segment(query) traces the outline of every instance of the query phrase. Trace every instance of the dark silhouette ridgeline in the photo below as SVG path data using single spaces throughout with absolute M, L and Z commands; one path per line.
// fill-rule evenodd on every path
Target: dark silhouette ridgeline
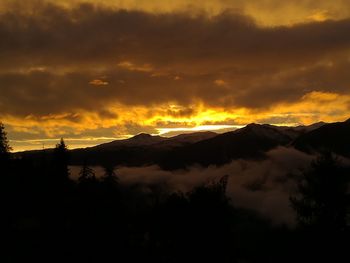
M 225 193 L 230 176 L 226 175 L 219 179 L 205 183 L 186 193 L 169 191 L 165 186 L 154 184 L 124 185 L 119 181 L 115 167 L 109 164 L 104 165 L 104 177 L 97 178 L 92 167 L 86 161 L 82 166 L 78 181 L 71 180 L 69 168 L 70 161 L 69 152 L 62 138 L 48 159 L 44 151 L 40 159 L 34 161 L 28 157 L 16 158 L 11 157 L 10 148 L 3 125 L 0 125 L 0 154 L 2 219 L 1 225 L 4 241 L 4 252 L 1 256 L 1 262 L 114 262 L 306 262 L 314 262 L 325 259 L 334 260 L 343 256 L 348 257 L 349 229 L 349 170 L 342 166 L 332 154 L 325 154 L 318 158 L 299 180 L 297 191 L 291 198 L 291 204 L 295 210 L 298 224 L 296 228 L 275 225 L 255 212 L 234 206 L 236 200 L 230 200 Z

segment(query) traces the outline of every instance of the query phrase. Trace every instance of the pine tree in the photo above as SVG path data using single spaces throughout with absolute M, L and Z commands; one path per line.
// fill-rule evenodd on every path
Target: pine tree
M 0 159 L 7 159 L 9 156 L 9 154 L 12 149 L 9 144 L 9 142 L 7 138 L 7 133 L 6 133 L 4 125 L 0 122 Z
M 80 183 L 91 182 L 97 181 L 96 180 L 95 174 L 94 170 L 87 165 L 86 162 L 85 162 L 79 173 L 79 179 L 78 179 Z
M 58 179 L 62 181 L 64 180 L 68 180 L 69 176 L 69 170 L 68 166 L 69 162 L 69 155 L 67 147 L 62 137 L 60 141 L 57 145 L 54 150 L 54 167 L 55 171 L 54 172 L 57 178 Z
M 104 167 L 104 176 L 102 178 L 103 182 L 104 182 L 111 185 L 117 185 L 119 181 L 119 179 L 116 174 L 115 171 L 115 167 L 110 165 L 108 165 Z
M 347 225 L 347 214 L 349 211 L 349 195 L 348 191 L 349 181 L 349 176 L 346 172 L 345 168 L 340 164 L 337 158 L 330 153 L 325 153 L 311 163 L 311 168 L 304 173 L 301 179 L 298 183 L 296 195 L 291 197 L 290 200 L 293 207 L 297 214 L 297 220 L 300 226 L 313 228 L 322 230 L 323 231 L 340 231 L 346 229 Z
M 12 149 L 9 144 L 9 142 L 7 138 L 7 134 L 4 127 L 3 123 L 0 122 L 0 154 L 8 154 Z

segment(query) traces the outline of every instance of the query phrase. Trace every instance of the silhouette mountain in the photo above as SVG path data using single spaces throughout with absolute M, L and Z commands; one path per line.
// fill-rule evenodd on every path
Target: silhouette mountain
M 123 140 L 116 140 L 111 142 L 98 145 L 90 148 L 93 149 L 107 149 L 123 147 L 135 147 L 148 146 L 156 148 L 169 148 L 182 146 L 188 144 L 194 143 L 199 141 L 211 138 L 216 136 L 217 134 L 213 132 L 194 132 L 196 133 L 181 134 L 170 138 L 158 136 L 153 136 L 149 134 L 142 133 L 130 138 Z
M 192 133 L 182 134 L 172 137 L 165 141 L 159 144 L 159 146 L 164 147 L 175 147 L 187 145 L 195 143 L 204 140 L 212 138 L 218 135 L 219 134 L 212 132 L 208 131 L 206 132 L 198 132 Z
M 156 164 L 165 169 L 180 169 L 196 164 L 204 166 L 225 164 L 235 159 L 259 159 L 264 158 L 266 152 L 278 146 L 294 147 L 302 151 L 310 153 L 327 150 L 346 156 L 350 156 L 350 120 L 343 122 L 326 124 L 321 122 L 306 126 L 291 127 L 252 123 L 243 128 L 221 134 L 217 134 L 213 132 L 199 132 L 179 135 L 169 138 L 142 133 L 124 140 L 118 140 L 88 148 L 70 150 L 71 165 L 83 165 L 87 160 L 89 165 L 143 166 Z M 43 151 L 28 151 L 20 153 L 14 155 L 29 157 L 37 159 L 42 158 Z M 52 150 L 44 150 L 49 159 L 52 154 Z
M 159 136 L 154 136 L 142 133 L 131 138 L 123 140 L 118 140 L 88 148 L 82 149 L 76 149 L 71 151 L 72 164 L 82 164 L 86 160 L 92 160 L 91 165 L 98 165 L 102 164 L 115 165 L 138 166 L 153 164 L 161 162 L 162 156 L 172 151 L 176 148 L 182 147 L 207 139 L 215 137 L 217 134 L 213 132 L 195 132 L 197 133 L 183 134 L 168 138 Z
M 349 231 L 349 192 L 349 168 L 338 163 L 332 155 L 326 155 L 312 163 L 305 173 L 296 177 L 297 191 L 289 200 L 296 213 L 298 225 L 278 225 L 269 216 L 251 208 L 245 208 L 247 193 L 241 200 L 239 188 L 231 189 L 232 184 L 241 184 L 241 180 L 235 181 L 235 174 L 215 175 L 209 181 L 195 185 L 196 178 L 189 178 L 194 187 L 186 191 L 175 191 L 179 182 L 166 179 L 137 180 L 132 183 L 119 182 L 118 173 L 113 165 L 104 166 L 105 174 L 102 178 L 96 176 L 91 164 L 92 159 L 86 158 L 88 154 L 97 158 L 102 165 L 109 161 L 130 165 L 158 162 L 173 169 L 196 163 L 205 164 L 220 164 L 235 158 L 262 158 L 266 151 L 278 145 L 292 145 L 293 137 L 289 128 L 268 125 L 250 124 L 244 128 L 223 134 L 202 133 L 163 138 L 142 134 L 121 142 L 114 142 L 115 147 L 104 146 L 68 151 L 63 139 L 50 151 L 41 151 L 37 164 L 26 158 L 4 158 L 0 169 L 2 188 L 2 233 L 6 241 L 2 262 L 23 262 L 28 261 L 47 262 L 48 257 L 53 262 L 185 262 L 251 262 L 309 262 L 338 261 L 348 257 Z M 299 136 L 331 130 L 333 135 L 330 139 L 341 137 L 350 123 L 346 122 L 322 127 Z M 84 159 L 77 181 L 69 178 L 69 155 Z M 274 192 L 259 193 L 259 198 L 273 198 L 278 201 L 284 196 Z M 271 207 L 279 213 L 279 206 Z M 247 191 L 263 191 L 251 188 Z M 260 202 L 262 206 L 270 202 Z M 52 160 L 47 159 L 50 153 Z
M 311 131 L 320 127 L 321 127 L 327 123 L 324 122 L 319 122 L 309 125 L 302 125 L 294 127 L 284 126 L 273 126 L 275 128 L 292 138 L 295 139 L 300 136 L 300 135 Z M 265 125 L 267 125 L 266 123 Z M 273 125 L 269 125 L 271 126 Z
M 317 129 L 327 124 L 326 122 L 320 121 L 322 122 L 318 122 L 307 126 L 303 125 L 298 126 L 294 128 L 296 130 L 305 132 L 309 132 L 313 130 Z
M 262 125 L 253 123 L 248 125 L 244 128 L 218 135 L 212 138 L 195 143 L 190 145 L 175 149 L 163 158 L 160 164 L 163 168 L 172 169 L 183 168 L 189 165 L 196 164 L 207 166 L 213 164 L 220 165 L 239 158 L 251 159 L 262 158 L 265 152 L 279 145 L 286 145 L 292 141 L 292 137 L 277 127 L 272 125 Z
M 117 140 L 107 143 L 101 144 L 91 148 L 99 149 L 103 149 L 120 147 L 124 146 L 128 147 L 135 146 L 146 146 L 156 144 L 163 141 L 167 140 L 167 138 L 159 136 L 153 136 L 149 134 L 143 133 L 141 133 L 133 137 L 123 140 Z
M 338 154 L 348 157 L 350 157 L 350 119 L 346 120 L 348 121 L 333 123 L 325 124 L 318 128 L 304 134 L 300 136 L 293 142 L 293 146 L 298 149 L 302 151 L 310 153 L 322 151 L 331 151 Z

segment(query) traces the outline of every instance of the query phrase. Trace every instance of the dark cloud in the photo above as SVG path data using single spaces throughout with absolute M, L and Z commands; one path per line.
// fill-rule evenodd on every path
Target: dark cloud
M 123 128 L 120 134 L 134 134 L 145 133 L 152 134 L 156 134 L 159 132 L 154 128 L 156 127 L 144 125 L 139 125 L 138 123 L 131 121 L 127 121 L 123 126 Z
M 30 139 L 89 136 L 104 137 L 124 136 L 141 132 L 158 133 L 157 128 L 183 128 L 204 125 L 241 125 L 254 121 L 306 123 L 320 120 L 324 115 L 326 121 L 340 120 L 349 110 L 343 105 L 350 105 L 340 97 L 349 98 L 350 40 L 350 21 L 344 14 L 333 20 L 322 19 L 329 13 L 321 11 L 303 14 L 319 16 L 318 23 L 312 19 L 297 20 L 305 23 L 293 23 L 287 26 L 268 26 L 258 21 L 259 10 L 249 9 L 246 1 L 240 1 L 239 6 L 218 2 L 220 8 L 208 13 L 189 8 L 171 8 L 166 12 L 152 12 L 148 7 L 149 1 L 142 2 L 142 8 L 117 9 L 118 4 L 111 7 L 110 1 L 96 1 L 103 5 L 67 1 L 56 4 L 52 1 L 37 0 L 23 1 L 13 0 L 0 3 L 0 118 L 10 130 L 10 139 Z M 328 104 L 323 107 L 300 108 L 305 96 L 314 91 L 338 94 L 337 105 Z M 273 0 L 267 4 L 252 1 L 262 9 L 272 8 L 280 18 L 279 10 L 286 10 L 282 4 L 273 9 Z M 295 108 L 291 108 L 281 114 L 286 116 L 272 116 L 281 104 L 295 103 Z M 317 116 L 311 119 L 293 115 L 294 111 Z M 320 95 L 306 98 L 315 101 Z M 180 6 L 187 6 L 186 0 Z M 314 3 L 308 9 L 313 10 Z M 213 113 L 224 113 L 219 116 Z
M 159 14 L 102 8 L 89 4 L 80 4 L 71 9 L 43 3 L 30 12 L 24 12 L 19 9 L 3 12 L 0 16 L 0 51 L 1 111 L 13 114 L 24 115 L 32 113 L 42 115 L 82 108 L 92 110 L 114 101 L 129 105 L 154 105 L 164 102 L 175 101 L 186 106 L 195 100 L 199 100 L 209 105 L 240 106 L 255 108 L 267 107 L 282 101 L 295 101 L 309 91 L 317 90 L 348 93 L 349 75 L 349 60 L 345 57 L 350 47 L 350 20 L 330 21 L 295 25 L 288 27 L 260 27 L 252 19 L 237 12 L 225 12 L 212 17 L 204 15 L 191 15 L 187 12 Z M 192 111 L 188 108 L 178 115 L 190 115 Z M 105 85 L 91 85 L 98 82 Z
M 24 65 L 74 66 L 82 62 L 86 66 L 114 64 L 121 60 L 128 60 L 141 63 L 151 63 L 157 66 L 168 66 L 182 68 L 186 62 L 190 61 L 195 64 L 187 66 L 196 69 L 203 69 L 214 63 L 219 62 L 223 66 L 236 66 L 240 69 L 242 65 L 248 66 L 253 61 L 258 64 L 274 68 L 275 59 L 285 66 L 298 63 L 300 58 L 304 61 L 311 61 L 318 60 L 318 56 L 325 56 L 332 52 L 349 48 L 350 37 L 346 34 L 349 30 L 349 20 L 323 22 L 297 25 L 290 27 L 260 28 L 256 25 L 252 19 L 239 13 L 225 12 L 213 17 L 209 17 L 204 15 L 192 16 L 186 13 L 151 14 L 138 11 L 112 10 L 103 8 L 99 8 L 89 4 L 82 4 L 72 9 L 68 9 L 48 4 L 36 7 L 34 14 L 22 13 L 18 10 L 2 14 L 1 19 L 1 38 L 5 40 L 1 42 L 1 47 L 3 59 L 1 64 L 6 67 Z

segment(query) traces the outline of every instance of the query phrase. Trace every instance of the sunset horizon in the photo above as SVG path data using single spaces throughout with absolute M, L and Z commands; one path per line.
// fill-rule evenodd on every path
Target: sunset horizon
M 121 262 L 185 263 L 189 262 L 244 263 L 346 262 L 349 255 L 350 233 L 350 0 L 9 0 L 0 0 L 0 156 L 1 232 L 4 242 L 0 263 L 46 262 L 102 263 Z
M 0 120 L 6 125 L 14 151 L 54 147 L 56 139 L 67 138 L 71 148 L 90 146 L 109 140 L 127 138 L 140 133 L 161 134 L 168 132 L 173 134 L 181 130 L 218 130 L 222 127 L 241 127 L 250 123 L 265 123 L 275 125 L 309 125 L 320 121 L 329 122 L 343 121 L 350 117 L 350 81 L 348 75 L 350 64 L 349 47 L 350 14 L 345 7 L 347 1 L 320 1 L 316 4 L 311 1 L 276 5 L 274 1 L 133 1 L 84 0 L 66 1 L 17 1 L 1 0 L 0 5 L 0 37 L 4 40 L 1 44 L 0 81 L 1 85 L 0 110 Z
M 120 141 L 130 139 L 141 134 L 145 134 L 153 136 L 158 136 L 166 138 L 172 138 L 180 135 L 212 132 L 218 134 L 235 131 L 255 122 L 253 122 L 246 125 L 214 125 L 200 126 L 188 128 L 158 128 L 156 133 L 151 134 L 143 132 L 142 131 L 136 134 L 123 135 L 119 137 L 98 137 L 76 138 L 63 137 L 26 140 L 8 140 L 11 144 L 11 150 L 13 153 L 27 151 L 53 149 L 62 138 L 67 143 L 67 147 L 71 150 L 92 147 L 115 141 Z M 293 128 L 307 126 L 309 125 L 290 123 L 281 124 L 269 123 L 257 123 L 263 125 L 271 125 L 277 127 L 288 127 Z M 321 123 L 327 123 L 322 121 L 311 123 L 310 125 Z M 342 121 L 349 120 L 346 119 Z

